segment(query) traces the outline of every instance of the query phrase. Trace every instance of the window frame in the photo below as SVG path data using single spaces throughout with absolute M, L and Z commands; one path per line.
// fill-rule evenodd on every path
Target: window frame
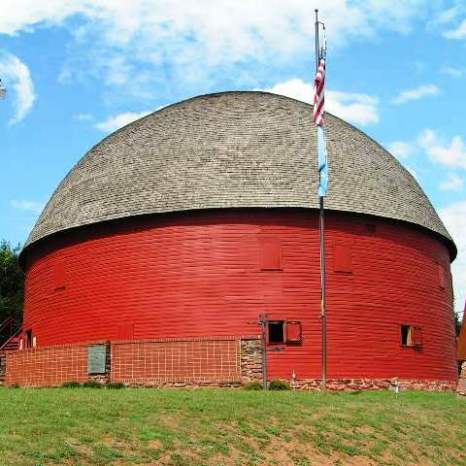
M 285 323 L 285 332 L 286 344 L 294 346 L 301 345 L 303 340 L 302 331 L 302 322 L 297 320 L 287 320 Z M 299 338 L 290 339 L 289 336 L 289 331 L 288 333 L 289 326 L 295 326 L 298 330 L 298 334 Z
M 266 342 L 267 346 L 285 345 L 290 346 L 297 346 L 302 345 L 303 338 L 302 333 L 302 322 L 297 320 L 275 319 L 271 319 L 267 321 Z M 270 325 L 281 324 L 282 328 L 282 341 L 271 341 L 270 334 Z M 299 339 L 288 339 L 288 324 L 293 325 L 298 327 Z
M 403 348 L 408 348 L 421 349 L 423 346 L 423 335 L 422 328 L 419 326 L 411 324 L 404 323 L 400 325 L 400 346 Z M 403 329 L 407 328 L 408 332 L 406 338 L 406 343 L 403 342 L 404 338 L 403 337 Z

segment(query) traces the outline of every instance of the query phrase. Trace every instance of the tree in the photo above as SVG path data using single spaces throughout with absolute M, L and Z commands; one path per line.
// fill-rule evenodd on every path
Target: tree
M 22 321 L 22 317 L 24 290 L 24 273 L 19 265 L 18 257 L 19 257 L 20 246 L 13 248 L 6 240 L 0 241 L 0 324 L 9 317 L 13 317 L 16 322 L 18 329 Z

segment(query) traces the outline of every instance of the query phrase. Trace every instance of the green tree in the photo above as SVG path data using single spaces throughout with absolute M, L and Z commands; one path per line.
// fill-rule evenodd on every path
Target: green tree
M 24 273 L 19 265 L 18 258 L 20 249 L 19 245 L 13 248 L 6 240 L 0 241 L 0 324 L 10 316 L 14 318 L 16 322 L 16 326 L 19 327 L 22 320 L 22 315 L 24 291 Z

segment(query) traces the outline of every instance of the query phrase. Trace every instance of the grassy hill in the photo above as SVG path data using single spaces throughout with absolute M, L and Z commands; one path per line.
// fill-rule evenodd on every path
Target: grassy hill
M 451 394 L 405 392 L 397 396 L 387 392 L 349 394 L 282 392 L 256 392 L 219 390 L 169 391 L 146 389 L 103 390 L 87 388 L 63 389 L 4 389 L 0 390 L 0 465 L 7 465 L 248 465 L 418 465 L 466 465 L 466 400 Z

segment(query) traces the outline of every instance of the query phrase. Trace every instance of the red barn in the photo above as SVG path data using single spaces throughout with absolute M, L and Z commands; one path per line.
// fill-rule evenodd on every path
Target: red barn
M 236 337 L 258 334 L 258 315 L 267 314 L 268 377 L 290 379 L 294 373 L 299 380 L 320 379 L 321 342 L 316 141 L 309 105 L 289 98 L 261 92 L 229 92 L 193 98 L 164 108 L 113 133 L 89 151 L 64 178 L 46 206 L 21 253 L 27 275 L 24 322 L 24 346 L 70 345 L 98 341 Z M 362 379 L 455 383 L 457 376 L 450 262 L 456 257 L 455 245 L 422 189 L 410 173 L 379 144 L 343 120 L 327 114 L 330 188 L 326 203 L 326 243 L 328 254 L 328 377 L 333 380 Z

